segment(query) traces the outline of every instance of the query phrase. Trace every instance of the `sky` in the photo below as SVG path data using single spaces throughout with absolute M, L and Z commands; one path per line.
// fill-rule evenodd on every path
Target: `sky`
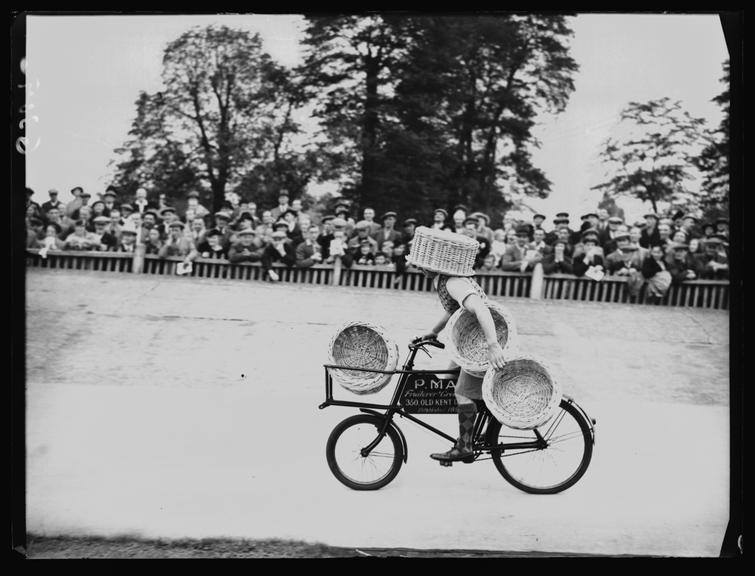
M 114 150 L 124 142 L 135 113 L 135 102 L 140 91 L 161 90 L 160 70 L 163 50 L 168 43 L 193 26 L 217 23 L 260 33 L 266 51 L 281 64 L 293 67 L 303 58 L 299 42 L 303 25 L 301 15 L 283 15 L 99 16 L 29 16 L 27 23 L 27 185 L 35 191 L 35 201 L 46 201 L 49 188 L 57 188 L 63 201 L 70 199 L 70 189 L 80 185 L 94 194 L 103 192 L 113 171 L 108 164 L 115 157 Z M 710 100 L 723 91 L 722 66 L 728 55 L 718 15 L 582 14 L 568 20 L 575 34 L 570 41 L 572 56 L 581 68 L 574 78 L 576 87 L 564 112 L 540 117 L 534 132 L 542 147 L 533 151 L 534 164 L 544 170 L 553 187 L 549 198 L 528 201 L 530 208 L 552 215 L 559 211 L 569 211 L 574 217 L 595 206 L 599 194 L 589 189 L 605 177 L 597 158 L 601 143 L 609 136 L 623 108 L 631 101 L 645 101 L 666 96 L 680 101 L 692 115 L 704 118 L 712 128 L 721 120 L 720 108 Z M 630 217 L 638 216 L 644 208 L 638 203 L 621 202 Z M 331 189 L 326 185 L 311 188 L 314 193 Z

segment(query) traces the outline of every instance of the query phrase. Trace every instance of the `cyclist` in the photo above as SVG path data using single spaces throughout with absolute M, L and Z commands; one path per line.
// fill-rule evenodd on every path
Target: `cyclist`
M 497 339 L 494 321 L 486 303 L 487 297 L 483 290 L 472 278 L 474 274 L 473 266 L 479 249 L 479 243 L 472 238 L 448 231 L 420 227 L 415 230 L 414 244 L 406 261 L 421 270 L 426 277 L 433 279 L 433 284 L 438 293 L 444 314 L 431 331 L 421 338 L 436 338 L 446 325 L 452 314 L 462 307 L 475 314 L 486 338 L 488 361 L 493 368 L 500 369 L 505 365 L 503 351 Z M 447 452 L 431 454 L 431 458 L 442 461 L 473 461 L 472 439 L 474 422 L 478 403 L 482 401 L 482 378 L 474 376 L 461 369 L 455 391 L 459 424 L 459 437 L 455 445 Z M 453 361 L 451 369 L 459 367 Z

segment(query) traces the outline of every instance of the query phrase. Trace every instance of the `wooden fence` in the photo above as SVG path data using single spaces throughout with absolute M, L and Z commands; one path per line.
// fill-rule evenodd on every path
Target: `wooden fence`
M 644 287 L 638 296 L 630 297 L 627 291 L 625 277 L 606 277 L 599 282 L 564 274 L 544 275 L 538 265 L 533 273 L 491 272 L 478 272 L 474 277 L 488 295 L 495 297 L 521 297 L 538 299 L 627 303 L 645 303 Z M 317 265 L 307 268 L 290 268 L 277 264 L 273 265 L 282 282 L 413 291 L 432 291 L 432 282 L 420 272 L 408 271 L 400 275 L 389 269 L 380 269 L 370 266 L 355 266 L 343 269 L 338 261 L 335 265 Z M 157 275 L 175 275 L 180 258 L 161 259 L 156 256 L 125 253 L 72 251 L 68 252 L 49 252 L 45 259 L 39 255 L 39 250 L 29 249 L 27 253 L 27 267 L 138 273 Z M 730 285 L 728 281 L 694 280 L 670 288 L 662 303 L 669 306 L 696 307 L 728 310 Z M 264 280 L 262 266 L 257 263 L 232 264 L 225 260 L 196 258 L 189 276 L 194 277 L 260 281 Z

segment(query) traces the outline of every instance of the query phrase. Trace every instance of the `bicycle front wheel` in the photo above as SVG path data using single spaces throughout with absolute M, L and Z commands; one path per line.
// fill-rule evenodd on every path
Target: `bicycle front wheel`
M 383 487 L 393 480 L 401 468 L 403 457 L 403 449 L 401 441 L 395 429 L 390 425 L 382 439 L 367 453 L 365 449 L 377 439 L 385 420 L 377 416 L 364 414 L 353 416 L 344 420 L 333 429 L 328 440 L 326 448 L 327 462 L 334 476 L 345 485 L 356 490 L 375 490 Z
M 491 420 L 488 430 L 488 442 L 492 446 L 491 455 L 496 467 L 502 476 L 512 485 L 526 492 L 536 494 L 554 494 L 565 490 L 573 485 L 584 475 L 591 461 L 593 445 L 593 439 L 589 424 L 575 406 L 566 399 L 562 399 L 560 406 L 555 415 L 547 422 L 535 430 L 515 430 L 504 426 L 495 419 Z M 541 447 L 515 447 L 523 443 L 539 443 Z

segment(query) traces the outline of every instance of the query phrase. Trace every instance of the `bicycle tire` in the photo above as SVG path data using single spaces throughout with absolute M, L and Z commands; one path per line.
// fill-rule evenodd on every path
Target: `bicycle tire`
M 355 490 L 376 490 L 382 488 L 393 480 L 400 470 L 403 462 L 403 446 L 399 435 L 393 425 L 389 426 L 384 437 L 373 452 L 365 458 L 358 452 L 376 438 L 384 423 L 384 418 L 367 414 L 360 414 L 348 418 L 339 423 L 332 431 L 327 441 L 326 450 L 327 462 L 332 473 L 341 483 Z M 375 470 L 379 469 L 375 464 L 376 459 L 385 460 L 387 467 L 384 473 L 372 480 L 356 479 L 352 470 L 359 467 L 367 474 L 370 470 L 365 470 L 369 461 Z M 343 439 L 348 431 L 349 439 Z M 392 453 L 383 451 L 392 449 Z M 349 446 L 343 446 L 348 442 Z
M 550 444 L 545 449 L 524 451 L 505 456 L 504 450 L 492 448 L 491 453 L 492 459 L 499 473 L 512 485 L 525 492 L 533 494 L 555 494 L 563 491 L 574 485 L 584 474 L 588 468 L 591 461 L 593 449 L 593 437 L 590 429 L 590 425 L 577 407 L 567 399 L 562 399 L 560 406 L 563 412 L 559 412 L 540 428 L 547 430 L 551 424 L 560 428 L 566 419 L 566 428 L 577 426 L 579 431 L 574 430 L 573 434 L 574 438 L 573 447 L 575 451 L 581 449 L 581 453 L 570 474 L 563 479 L 548 485 L 538 485 L 533 482 L 529 482 L 516 473 L 512 472 L 516 459 L 525 454 L 545 453 L 554 446 Z M 486 436 L 490 446 L 497 446 L 499 442 L 499 436 L 503 425 L 493 417 L 490 422 Z M 530 431 L 530 440 L 535 438 L 534 431 Z M 520 435 L 525 431 L 514 431 Z M 552 438 L 558 428 L 551 433 Z M 507 466 L 504 459 L 511 463 Z

